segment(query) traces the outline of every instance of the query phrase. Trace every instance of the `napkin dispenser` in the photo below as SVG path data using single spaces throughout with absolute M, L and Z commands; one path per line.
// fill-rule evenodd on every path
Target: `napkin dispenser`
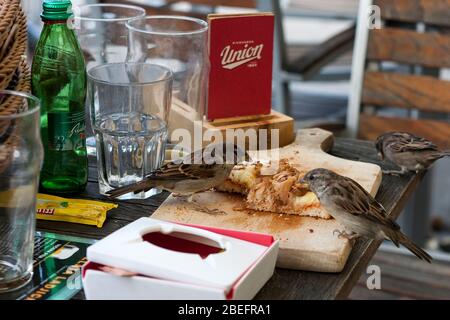
M 279 243 L 272 236 L 248 232 L 176 224 L 149 218 L 141 218 L 112 234 L 88 248 L 87 253 L 88 262 L 83 269 L 83 283 L 87 299 L 252 299 L 274 272 Z M 103 271 L 103 266 L 125 270 L 132 275 L 125 276 Z

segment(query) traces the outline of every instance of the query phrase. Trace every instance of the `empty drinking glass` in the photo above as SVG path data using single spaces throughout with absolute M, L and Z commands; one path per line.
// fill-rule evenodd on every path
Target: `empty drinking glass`
M 208 24 L 202 20 L 188 17 L 174 16 L 151 16 L 132 19 L 126 24 L 129 30 L 128 43 L 129 48 L 127 61 L 134 62 L 145 62 L 162 65 L 170 69 L 174 75 L 173 97 L 189 105 L 196 114 L 195 118 L 200 121 L 205 113 L 207 85 L 207 78 L 209 65 L 207 42 Z
M 105 194 L 110 190 L 137 182 L 160 167 L 164 158 L 167 135 L 167 126 L 171 103 L 172 81 L 172 74 L 170 70 L 162 66 L 143 63 L 115 63 L 97 66 L 88 71 L 88 103 L 90 107 L 90 116 L 96 139 L 100 194 Z M 143 199 L 157 193 L 156 189 L 141 193 L 124 195 L 121 199 L 130 199 L 134 198 Z
M 25 285 L 31 280 L 33 268 L 33 253 L 35 226 L 36 195 L 38 190 L 39 174 L 43 159 L 43 150 L 40 135 L 40 107 L 39 100 L 35 97 L 25 93 L 4 90 L 0 92 L 0 292 L 12 291 Z
M 89 4 L 74 8 L 75 18 L 75 26 L 80 44 L 85 56 L 87 69 L 100 64 L 108 63 L 125 62 L 127 54 L 127 41 L 128 31 L 125 24 L 130 19 L 145 16 L 145 9 L 136 6 L 121 4 Z

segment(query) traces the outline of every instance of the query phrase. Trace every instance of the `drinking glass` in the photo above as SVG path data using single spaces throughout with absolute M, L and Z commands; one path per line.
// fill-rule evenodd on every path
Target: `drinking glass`
M 206 104 L 207 80 L 209 65 L 207 39 L 208 24 L 202 20 L 188 17 L 176 16 L 149 16 L 136 18 L 126 22 L 129 31 L 128 40 L 128 51 L 127 62 L 145 62 L 162 65 L 168 68 L 172 71 L 174 79 L 173 92 L 173 98 L 178 99 L 190 106 L 195 114 L 194 119 L 201 120 L 205 114 Z
M 129 19 L 141 17 L 145 17 L 145 10 L 137 6 L 121 4 L 89 4 L 74 8 L 74 23 L 80 45 L 84 54 L 87 70 L 100 64 L 125 62 L 127 54 L 127 41 L 128 31 L 125 24 Z M 87 121 L 86 131 L 87 135 L 86 145 L 89 154 L 95 154 L 95 141 L 90 123 Z
M 127 41 L 128 31 L 125 25 L 127 21 L 131 19 L 145 16 L 145 10 L 137 6 L 121 4 L 87 4 L 74 9 L 74 13 L 75 27 L 80 44 L 85 56 L 86 64 L 88 70 L 92 67 L 100 64 L 121 62 L 125 62 L 127 54 Z
M 167 134 L 167 127 L 171 103 L 172 81 L 172 74 L 170 70 L 162 66 L 145 63 L 114 63 L 94 67 L 88 71 L 88 103 L 90 107 L 90 116 L 96 139 L 100 194 L 105 194 L 112 189 L 140 181 L 144 177 L 160 167 L 164 159 Z M 159 192 L 153 189 L 139 194 L 131 193 L 123 196 L 119 199 L 144 199 Z
M 26 93 L 4 90 L 0 90 L 0 97 L 0 293 L 14 290 L 24 286 L 31 280 L 33 268 L 33 256 L 35 225 L 36 196 L 38 188 L 39 174 L 43 159 L 43 149 L 40 136 L 40 104 L 37 98 Z

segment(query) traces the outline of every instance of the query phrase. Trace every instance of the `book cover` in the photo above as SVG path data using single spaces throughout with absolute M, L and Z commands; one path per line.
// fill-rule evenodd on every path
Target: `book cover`
M 95 242 L 93 239 L 84 238 L 57 234 L 45 232 L 36 232 L 34 240 L 33 269 L 33 277 L 29 284 L 15 291 L 4 293 L 0 293 L 0 300 L 69 300 L 82 290 L 82 277 L 81 268 L 87 262 L 86 255 L 86 251 L 88 246 Z
M 229 15 L 212 14 L 208 16 L 209 24 L 209 41 L 210 67 L 207 116 L 208 120 L 243 116 L 269 114 L 271 109 L 274 30 L 274 16 L 270 13 L 257 13 L 255 14 Z

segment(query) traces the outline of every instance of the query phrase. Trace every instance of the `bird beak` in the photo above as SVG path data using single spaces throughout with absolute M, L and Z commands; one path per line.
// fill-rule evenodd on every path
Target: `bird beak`
M 303 187 L 308 188 L 309 186 L 309 185 L 304 178 L 301 178 L 299 181 L 299 182 Z

